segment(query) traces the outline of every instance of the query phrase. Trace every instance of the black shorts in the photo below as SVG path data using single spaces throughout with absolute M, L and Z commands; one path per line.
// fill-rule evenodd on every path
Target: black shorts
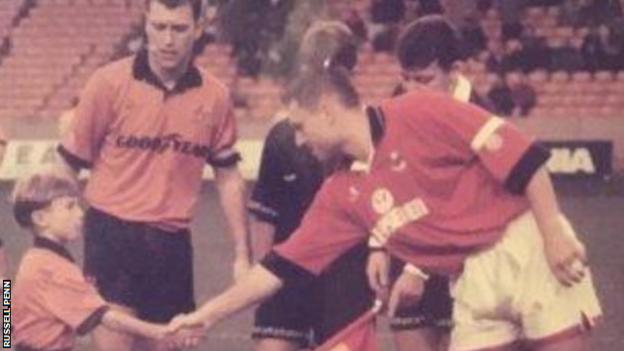
M 256 339 L 267 338 L 274 338 L 288 340 L 298 343 L 303 347 L 309 347 L 315 344 L 320 344 L 372 307 L 375 295 L 369 287 L 365 271 L 368 249 L 366 245 L 362 244 L 350 250 L 337 260 L 313 282 L 304 286 L 294 286 L 282 289 L 274 296 L 260 305 L 256 311 L 254 328 L 251 336 Z
M 177 314 L 190 312 L 195 309 L 193 286 L 193 259 L 190 232 L 188 230 L 172 233 L 142 223 L 125 221 L 90 207 L 85 214 L 85 249 L 84 270 L 86 277 L 94 279 L 99 292 L 107 301 L 132 308 L 139 318 L 152 322 L 167 322 Z
M 417 305 L 406 307 L 400 307 L 397 311 L 395 317 L 391 318 L 390 323 L 391 329 L 395 331 L 406 330 L 410 330 L 429 327 L 445 329 L 449 331 L 452 325 L 452 299 L 450 295 L 449 279 L 442 276 L 433 275 L 426 281 L 424 293 Z M 392 259 L 391 266 L 391 275 L 393 282 L 400 275 L 404 264 L 398 260 Z

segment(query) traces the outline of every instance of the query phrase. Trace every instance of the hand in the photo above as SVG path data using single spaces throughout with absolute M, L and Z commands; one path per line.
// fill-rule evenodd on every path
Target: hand
M 169 335 L 175 333 L 184 328 L 201 328 L 208 329 L 209 325 L 204 321 L 200 319 L 197 313 L 190 313 L 188 314 L 180 314 L 174 317 L 169 323 L 166 327 L 166 331 Z
M 395 282 L 392 288 L 388 304 L 388 314 L 390 317 L 394 317 L 399 306 L 412 305 L 417 304 L 424 292 L 425 281 L 423 278 L 407 272 L 403 272 Z
M 388 254 L 383 251 L 371 251 L 368 258 L 366 270 L 367 278 L 368 276 L 369 285 L 375 292 L 378 298 L 383 301 L 386 301 L 388 296 L 389 277 L 390 263 Z
M 235 282 L 239 281 L 251 268 L 251 264 L 248 255 L 242 254 L 238 254 L 235 258 L 233 265 L 233 277 Z
M 164 341 L 165 345 L 168 349 L 180 349 L 191 348 L 197 346 L 203 339 L 205 335 L 205 329 L 202 327 L 185 327 L 167 336 Z
M 562 230 L 551 234 L 545 237 L 544 244 L 545 255 L 551 270 L 559 282 L 565 286 L 570 286 L 581 281 L 585 275 L 587 262 L 586 251 L 584 246 L 576 237 L 567 234 Z

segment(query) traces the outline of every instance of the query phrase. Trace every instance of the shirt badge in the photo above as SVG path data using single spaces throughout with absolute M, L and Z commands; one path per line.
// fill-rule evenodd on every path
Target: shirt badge
M 379 188 L 374 191 L 372 195 L 371 204 L 375 212 L 379 214 L 384 214 L 391 210 L 394 206 L 394 199 L 392 193 L 388 189 L 384 188 Z
M 406 170 L 407 166 L 407 162 L 401 157 L 397 151 L 394 151 L 390 153 L 391 166 L 391 169 L 396 172 L 402 172 Z
M 290 174 L 286 174 L 283 176 L 283 180 L 287 182 L 294 182 L 297 178 L 297 174 L 295 173 L 288 173 Z

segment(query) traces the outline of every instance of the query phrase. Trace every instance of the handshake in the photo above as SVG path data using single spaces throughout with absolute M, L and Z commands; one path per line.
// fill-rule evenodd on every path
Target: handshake
M 169 349 L 178 349 L 191 348 L 197 346 L 203 339 L 209 327 L 203 322 L 197 319 L 193 313 L 189 314 L 181 314 L 175 317 L 166 325 L 159 326 L 153 335 L 154 339 L 158 340 L 163 343 Z

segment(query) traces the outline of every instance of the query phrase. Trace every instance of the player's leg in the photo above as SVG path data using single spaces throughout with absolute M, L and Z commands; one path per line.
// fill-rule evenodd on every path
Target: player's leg
M 145 254 L 150 257 L 145 259 L 147 264 L 143 269 L 143 273 L 137 282 L 141 291 L 137 309 L 137 316 L 141 319 L 155 323 L 167 323 L 178 314 L 192 312 L 195 308 L 193 274 L 193 254 L 190 231 L 184 230 L 174 233 L 165 232 L 161 230 L 144 225 L 142 229 L 142 244 L 145 248 Z M 138 339 L 138 350 L 154 351 L 167 350 L 166 345 L 150 339 Z
M 400 307 L 395 317 L 390 320 L 390 325 L 395 346 L 398 351 L 409 351 L 413 350 L 430 351 L 446 350 L 448 346 L 452 316 L 452 300 L 450 296 L 448 279 L 440 276 L 432 276 L 426 284 L 424 293 L 417 305 Z M 402 270 L 402 264 L 397 260 L 392 260 L 391 274 L 394 281 Z
M 85 214 L 84 274 L 89 280 L 93 280 L 99 292 L 108 303 L 125 312 L 134 314 L 136 298 L 137 296 L 133 269 L 128 267 L 134 267 L 134 238 L 129 235 L 127 226 L 117 219 L 90 207 Z M 94 349 L 102 351 L 115 350 L 123 351 L 131 350 L 135 340 L 133 336 L 110 329 L 104 326 L 99 326 L 93 334 Z
M 294 351 L 308 346 L 310 339 L 310 331 L 313 309 L 317 305 L 315 301 L 312 287 L 308 285 L 304 286 L 291 286 L 283 288 L 275 295 L 261 304 L 256 310 L 252 336 L 255 351 Z
M 367 244 L 363 243 L 347 251 L 330 266 L 325 271 L 320 277 L 318 296 L 320 300 L 320 307 L 314 325 L 315 343 L 320 345 L 339 332 L 370 309 L 374 303 L 374 293 L 369 286 L 365 270 L 369 251 Z
M 410 329 L 395 331 L 392 332 L 393 339 L 395 347 L 398 351 L 409 351 L 413 350 L 424 351 L 445 351 L 448 347 L 449 332 L 446 330 L 443 331 L 437 328 L 429 327 L 424 327 L 417 329 Z

